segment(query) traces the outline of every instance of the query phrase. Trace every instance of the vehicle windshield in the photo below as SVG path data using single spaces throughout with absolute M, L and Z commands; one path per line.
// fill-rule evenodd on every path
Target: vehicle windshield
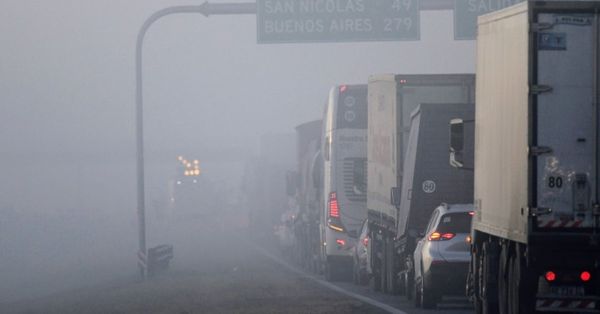
M 340 87 L 337 111 L 338 109 L 337 128 L 342 129 L 346 128 L 349 129 L 366 129 L 368 117 L 367 112 L 367 86 L 351 86 L 345 85 Z

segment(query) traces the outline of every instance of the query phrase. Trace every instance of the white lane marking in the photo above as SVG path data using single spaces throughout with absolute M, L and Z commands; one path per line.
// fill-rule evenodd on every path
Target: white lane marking
M 359 300 L 381 309 L 389 313 L 396 314 L 407 314 L 407 313 L 398 309 L 378 301 L 365 296 L 354 293 L 346 290 L 333 284 L 315 277 L 300 270 L 277 257 L 273 255 L 264 249 L 252 243 L 253 246 L 264 255 L 274 261 L 291 271 L 306 278 L 310 279 L 325 287 L 340 293 Z

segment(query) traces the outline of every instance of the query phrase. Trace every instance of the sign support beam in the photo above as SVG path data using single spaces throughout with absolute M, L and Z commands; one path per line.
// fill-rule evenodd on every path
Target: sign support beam
M 139 241 L 138 262 L 142 278 L 146 278 L 147 274 L 147 263 L 146 259 L 147 255 L 146 230 L 144 174 L 144 150 L 143 127 L 143 71 L 142 66 L 143 58 L 142 49 L 145 36 L 149 28 L 158 20 L 166 16 L 177 14 L 198 13 L 207 17 L 211 15 L 228 14 L 256 14 L 256 3 L 216 4 L 211 4 L 206 2 L 200 5 L 176 6 L 163 9 L 156 12 L 146 19 L 139 31 L 137 36 L 136 49 L 136 148 L 137 157 L 136 159 L 137 181 L 137 200 L 138 234 Z

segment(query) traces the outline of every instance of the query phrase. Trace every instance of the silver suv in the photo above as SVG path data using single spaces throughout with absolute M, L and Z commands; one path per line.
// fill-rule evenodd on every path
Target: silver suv
M 415 275 L 414 286 L 414 293 L 415 307 L 434 308 L 443 295 L 464 295 L 466 280 L 470 258 L 470 238 L 471 222 L 473 214 L 473 204 L 456 204 L 452 205 L 442 204 L 434 210 L 427 227 L 416 247 L 414 254 Z

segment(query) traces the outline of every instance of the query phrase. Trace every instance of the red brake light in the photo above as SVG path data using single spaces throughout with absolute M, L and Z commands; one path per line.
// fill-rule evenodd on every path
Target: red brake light
M 545 279 L 549 282 L 555 281 L 556 279 L 556 274 L 552 271 L 547 271 L 545 274 Z
M 590 281 L 591 277 L 591 273 L 587 271 L 583 271 L 580 275 L 580 279 L 585 282 L 586 282 Z
M 341 87 L 340 85 L 339 91 L 340 89 L 340 93 L 344 93 L 347 89 L 348 88 L 347 85 L 342 85 Z
M 362 239 L 364 240 L 362 241 L 364 246 L 368 246 L 369 240 L 369 239 L 370 238 L 366 237 Z
M 336 192 L 331 192 L 329 198 L 329 216 L 334 218 L 338 218 L 340 217 L 339 206 L 338 204 Z
M 469 211 L 469 213 L 467 213 L 471 216 L 474 216 L 475 212 L 473 211 Z
M 336 239 L 336 243 L 341 246 L 345 246 L 346 243 L 345 240 L 341 239 Z
M 433 233 L 429 235 L 428 240 L 431 241 L 438 241 L 449 240 L 455 237 L 455 234 L 453 233 L 445 233 L 433 232 Z
M 442 239 L 448 240 L 452 239 L 455 235 L 454 233 L 444 233 L 446 234 L 442 234 Z

